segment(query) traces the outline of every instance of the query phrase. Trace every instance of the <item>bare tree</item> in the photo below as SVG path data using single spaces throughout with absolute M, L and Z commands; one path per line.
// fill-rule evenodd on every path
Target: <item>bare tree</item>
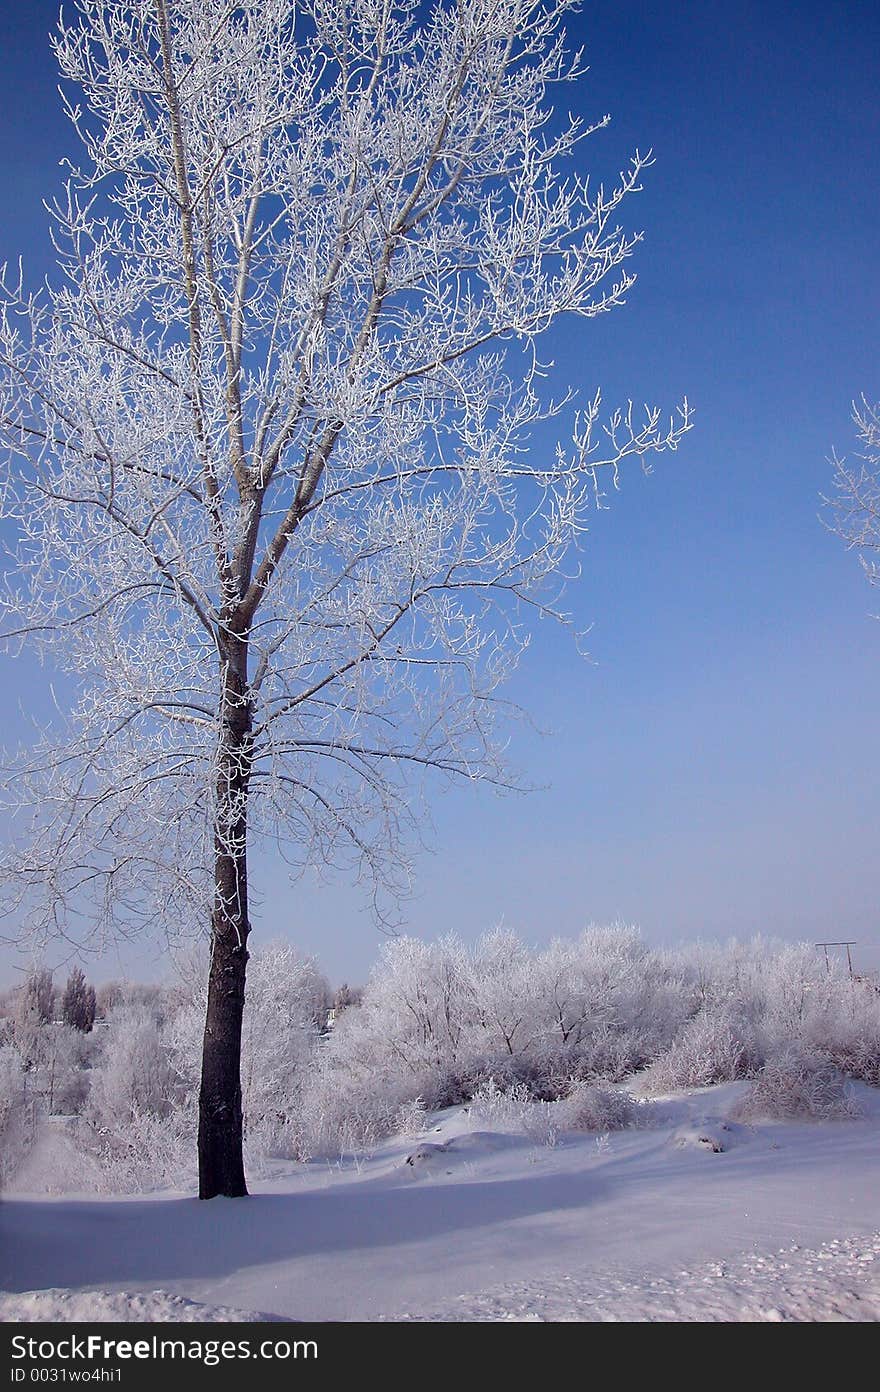
M 496 693 L 527 644 L 526 610 L 557 615 L 563 563 L 600 497 L 599 478 L 626 458 L 676 446 L 691 417 L 617 411 L 602 427 L 598 394 L 576 415 L 570 443 L 537 453 L 529 433 L 567 406 L 568 383 L 554 397 L 536 343 L 561 315 L 588 319 L 621 305 L 634 279 L 624 266 L 639 239 L 616 222 L 650 158 L 637 154 L 612 187 L 591 187 L 574 164 L 578 143 L 605 124 L 553 118 L 547 92 L 580 76 L 580 55 L 567 56 L 562 25 L 571 0 L 442 0 L 418 9 L 406 0 L 141 0 L 80 0 L 54 39 L 70 116 L 85 152 L 52 211 L 61 278 L 41 296 L 27 293 L 20 274 L 5 277 L 0 414 L 9 461 L 2 508 L 20 535 L 6 594 L 7 640 L 32 639 L 68 679 L 66 711 L 17 764 L 11 799 L 34 809 L 29 832 L 9 857 L 7 882 L 35 928 L 81 939 L 84 921 L 98 934 L 210 921 L 212 945 L 200 1105 L 200 1195 L 244 1195 L 239 1057 L 249 925 L 247 855 L 254 836 L 277 841 L 295 867 L 352 861 L 378 899 L 407 887 L 412 774 L 505 780 Z
M 845 457 L 832 455 L 834 495 L 827 500 L 826 525 L 844 540 L 848 549 L 858 551 L 863 569 L 870 584 L 874 586 L 880 585 L 880 492 L 880 403 L 871 404 L 863 395 L 859 402 L 853 402 L 852 416 L 860 447 L 856 455 L 857 463 L 852 463 Z

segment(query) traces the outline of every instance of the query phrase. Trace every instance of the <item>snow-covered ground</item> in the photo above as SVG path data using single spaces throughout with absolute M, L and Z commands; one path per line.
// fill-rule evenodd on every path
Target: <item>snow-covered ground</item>
M 251 1200 L 202 1203 L 183 1193 L 108 1199 L 9 1194 L 0 1207 L 0 1317 L 7 1320 L 157 1319 L 678 1320 L 880 1319 L 880 1093 L 861 1085 L 855 1090 L 863 1118 L 836 1122 L 736 1124 L 728 1118 L 742 1085 L 730 1084 L 643 1106 L 647 1126 L 602 1136 L 565 1133 L 553 1147 L 501 1129 L 485 1129 L 461 1108 L 436 1116 L 422 1138 L 386 1142 L 372 1154 L 338 1164 L 280 1165 L 275 1176 L 255 1184 Z

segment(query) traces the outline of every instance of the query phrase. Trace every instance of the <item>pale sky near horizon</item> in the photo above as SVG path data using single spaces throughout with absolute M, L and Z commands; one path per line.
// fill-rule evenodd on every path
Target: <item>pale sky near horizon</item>
M 584 165 L 609 179 L 636 146 L 656 152 L 644 192 L 623 211 L 625 224 L 646 232 L 632 264 L 640 278 L 624 308 L 597 321 L 562 328 L 551 346 L 560 375 L 615 404 L 630 396 L 671 407 L 686 393 L 696 409 L 695 427 L 676 454 L 657 457 L 650 478 L 631 467 L 586 540 L 582 576 L 567 595 L 580 627 L 590 627 L 590 665 L 579 658 L 568 635 L 541 625 L 511 692 L 550 735 L 513 727 L 511 756 L 539 791 L 511 798 L 464 788 L 434 798 L 433 852 L 420 856 L 406 930 L 429 938 L 454 929 L 469 939 L 502 920 L 532 943 L 615 918 L 639 924 L 650 942 L 759 933 L 796 939 L 856 938 L 856 965 L 880 968 L 877 750 L 880 661 L 880 592 L 868 588 L 856 560 L 819 524 L 820 493 L 830 487 L 829 453 L 853 448 L 850 401 L 860 393 L 880 399 L 878 262 L 880 113 L 875 95 L 880 17 L 870 3 L 664 3 L 604 0 L 584 7 L 574 26 L 592 69 L 567 100 L 590 117 L 612 112 L 613 126 L 581 147 Z M 1 2 L 0 19 L 6 74 L 0 94 L 0 262 L 21 254 L 36 280 L 52 261 L 41 201 L 59 186 L 58 160 L 72 144 L 60 107 L 46 37 L 57 6 Z M 362 981 L 383 939 L 346 883 L 288 885 L 277 861 L 260 855 L 253 866 L 254 939 L 286 936 L 317 958 L 332 980 Z M 32 662 L 1 659 L 0 728 L 14 730 L 42 680 Z M 98 980 L 123 973 L 156 979 L 166 970 L 160 943 L 82 964 Z M 0 949 L 0 983 L 15 978 L 20 959 Z

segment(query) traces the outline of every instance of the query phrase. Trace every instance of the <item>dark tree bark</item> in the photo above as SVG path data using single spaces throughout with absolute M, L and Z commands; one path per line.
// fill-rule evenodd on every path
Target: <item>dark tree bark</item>
M 252 721 L 248 692 L 246 639 L 232 635 L 222 649 L 223 685 L 215 815 L 215 898 L 211 929 L 211 958 L 199 1104 L 199 1197 L 206 1200 L 216 1196 L 239 1197 L 247 1195 L 243 1158 L 243 1130 L 240 1061 L 249 925 L 247 891 L 247 802 L 252 753 Z

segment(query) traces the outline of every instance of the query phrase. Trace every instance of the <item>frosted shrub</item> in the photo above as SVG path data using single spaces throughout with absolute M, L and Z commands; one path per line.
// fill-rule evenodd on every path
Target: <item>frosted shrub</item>
M 880 1036 L 874 1033 L 860 1036 L 854 1033 L 850 1037 L 840 1038 L 838 1030 L 829 1031 L 830 1038 L 826 1038 L 825 1048 L 829 1059 L 849 1077 L 863 1081 L 875 1087 L 880 1087 Z
M 193 1183 L 200 1048 L 204 1011 L 202 964 L 194 957 L 179 963 L 182 984 L 173 992 L 157 989 L 137 995 L 125 990 L 109 1015 L 88 1104 L 84 1144 L 101 1169 L 100 1187 L 106 1192 L 135 1191 Z M 289 944 L 269 944 L 253 956 L 248 983 L 248 1000 L 242 1044 L 242 1088 L 247 1166 L 252 1176 L 262 1172 L 273 1157 L 306 1154 L 300 1102 L 304 1074 L 311 1071 L 328 1000 L 328 988 L 311 960 L 301 958 Z
M 45 1039 L 42 1051 L 43 1063 L 35 1082 L 39 1087 L 45 1109 L 52 1114 L 67 1115 L 78 1113 L 83 1109 L 90 1089 L 90 1062 L 94 1053 L 92 1041 L 79 1029 L 64 1023 L 56 1022 L 45 1028 Z
M 572 1086 L 568 1096 L 556 1104 L 559 1124 L 562 1128 L 566 1129 L 603 1134 L 636 1126 L 641 1119 L 639 1106 L 628 1094 L 618 1089 L 602 1087 L 575 1082 Z
M 535 1051 L 557 1097 L 572 1076 L 586 1080 L 600 1078 L 618 1080 L 649 1062 L 668 1045 L 689 1015 L 689 995 L 677 963 L 647 949 L 636 930 L 619 924 L 606 928 L 592 925 L 575 940 L 554 940 L 546 950 L 536 955 L 532 970 L 539 1007 L 540 1026 L 537 1032 L 541 1044 Z
M 394 1133 L 406 1139 L 414 1139 L 423 1134 L 426 1127 L 427 1113 L 424 1102 L 420 1096 L 411 1101 L 407 1101 L 398 1108 L 394 1122 Z
M 162 1036 L 156 1020 L 145 1005 L 122 1005 L 113 1010 L 104 1033 L 102 1055 L 94 1071 L 89 1101 L 89 1108 L 98 1127 L 124 1127 L 134 1114 L 151 1114 L 165 1118 L 181 1098 L 179 1077 L 173 1065 L 169 1046 Z
M 472 1051 L 476 1042 L 480 1054 L 504 1058 L 533 1053 L 543 1032 L 541 976 L 534 957 L 516 935 L 508 931 L 496 930 L 479 940 L 467 965 L 466 978 L 469 991 L 468 1009 L 463 1021 L 468 1051 Z
M 837 975 L 834 979 L 834 990 L 828 990 L 824 999 L 815 1002 L 805 1024 L 804 1035 L 809 1048 L 822 1051 L 846 1075 L 880 1087 L 880 995 L 872 983 Z
M 33 1139 L 32 1119 L 26 1096 L 24 1075 L 19 1054 L 10 1046 L 2 1046 L 0 1050 L 0 1190 L 6 1185 L 27 1155 Z
M 471 1124 L 493 1130 L 523 1131 L 525 1127 L 525 1121 L 533 1105 L 529 1089 L 522 1084 L 515 1084 L 505 1089 L 498 1086 L 494 1078 L 490 1079 L 475 1092 L 468 1109 Z
M 831 1119 L 857 1116 L 858 1112 L 843 1074 L 826 1058 L 810 1054 L 795 1046 L 764 1066 L 732 1114 L 736 1120 L 809 1118 L 816 1119 Z
M 681 1089 L 706 1086 L 745 1077 L 761 1063 L 762 1056 L 755 1025 L 742 1010 L 730 1007 L 711 1006 L 704 1009 L 690 1021 L 668 1050 L 641 1075 L 638 1089 L 646 1095 L 667 1093 Z
M 537 1144 L 551 1146 L 556 1144 L 559 1128 L 553 1104 L 533 1098 L 528 1087 L 521 1083 L 505 1088 L 499 1087 L 496 1081 L 490 1078 L 477 1090 L 468 1108 L 468 1117 L 472 1129 L 511 1133 L 526 1136 Z
M 471 1037 L 480 1016 L 473 962 L 465 946 L 452 936 L 430 944 L 405 937 L 386 944 L 364 991 L 361 1005 L 347 1010 L 332 1040 L 347 1041 L 360 1063 L 372 1052 L 384 1067 L 413 1080 L 452 1073 L 473 1050 Z M 495 992 L 488 992 L 484 1006 L 494 1019 Z M 505 1019 L 498 1028 L 512 1028 Z M 487 1014 L 486 1028 L 493 1027 Z
M 411 1106 L 419 1095 L 417 1090 L 414 1097 L 398 1077 L 378 1073 L 370 1080 L 358 1072 L 350 1073 L 335 1067 L 333 1061 L 319 1058 L 302 1090 L 291 1137 L 292 1153 L 299 1160 L 321 1157 L 329 1158 L 362 1151 L 396 1131 L 399 1117 L 406 1106 Z
M 86 1140 L 91 1159 L 97 1164 L 99 1178 L 92 1182 L 99 1192 L 114 1194 L 146 1192 L 163 1188 L 192 1188 L 196 1180 L 195 1153 L 196 1114 L 193 1108 L 179 1107 L 162 1116 L 134 1105 L 121 1125 L 100 1128 L 93 1122 Z

